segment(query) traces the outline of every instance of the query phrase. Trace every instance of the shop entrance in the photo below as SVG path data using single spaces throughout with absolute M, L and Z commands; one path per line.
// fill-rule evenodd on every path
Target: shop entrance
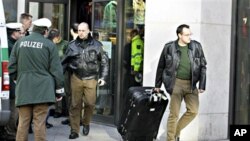
M 130 71 L 126 65 L 130 65 L 129 61 L 130 57 L 126 57 L 130 52 L 128 48 L 132 46 L 128 44 L 132 39 L 128 39 L 132 30 L 138 29 L 141 36 L 143 39 L 145 7 L 145 0 L 71 0 L 26 0 L 26 12 L 32 13 L 34 19 L 45 17 L 49 18 L 53 23 L 52 27 L 57 28 L 61 31 L 64 38 L 65 39 L 70 41 L 72 38 L 69 33 L 71 26 L 75 23 L 87 22 L 90 26 L 93 37 L 102 42 L 105 52 L 109 58 L 109 74 L 105 86 L 97 87 L 97 98 L 96 109 L 93 121 L 109 124 L 113 124 L 118 122 L 128 87 L 132 85 L 129 75 Z
M 97 0 L 99 1 L 91 0 L 72 0 L 70 13 L 71 19 L 71 24 L 85 22 L 89 24 L 91 32 L 93 37 L 102 42 L 105 52 L 109 59 L 109 74 L 106 80 L 106 85 L 97 88 L 97 97 L 95 114 L 92 121 L 108 124 L 114 124 L 114 97 L 115 89 L 114 91 L 115 85 L 114 77 L 116 74 L 115 70 L 116 44 L 116 32 L 117 24 L 116 26 L 117 17 L 116 15 L 117 11 L 116 9 L 117 5 L 117 1 Z

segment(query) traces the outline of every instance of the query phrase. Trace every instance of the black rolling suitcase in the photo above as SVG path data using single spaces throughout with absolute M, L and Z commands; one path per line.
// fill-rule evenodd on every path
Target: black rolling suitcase
M 128 91 L 125 104 L 124 107 L 125 107 L 123 111 L 117 128 L 119 133 L 120 133 L 124 141 L 153 141 L 153 139 L 156 139 L 158 133 L 158 129 L 163 115 L 167 106 L 168 102 L 168 100 L 166 96 L 163 91 L 160 93 L 154 93 L 153 91 L 153 87 L 131 87 Z

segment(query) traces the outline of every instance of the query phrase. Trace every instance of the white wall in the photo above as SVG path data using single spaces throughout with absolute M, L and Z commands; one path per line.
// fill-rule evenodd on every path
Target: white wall
M 17 10 L 17 21 L 20 22 L 20 15 L 25 12 L 25 0 L 18 0 L 17 3 L 18 1 L 17 7 L 18 5 Z
M 156 68 L 157 66 L 159 57 L 165 43 L 169 41 L 177 39 L 176 32 L 177 26 L 184 23 L 189 25 L 193 33 L 192 38 L 201 42 L 202 43 L 204 52 L 208 63 L 207 66 L 207 85 L 206 92 L 200 95 L 200 104 L 199 115 L 181 132 L 181 140 L 189 141 L 204 140 L 208 141 L 213 140 L 221 140 L 227 138 L 228 120 L 229 88 L 230 49 L 231 35 L 231 15 L 232 10 L 231 1 L 225 0 L 152 0 L 154 1 L 149 0 L 146 4 L 145 38 L 144 74 L 144 86 L 154 86 Z M 168 114 L 168 109 L 165 115 L 164 115 L 161 127 L 159 133 L 159 137 L 165 138 L 166 122 Z M 183 102 L 181 113 L 185 112 L 185 106 Z

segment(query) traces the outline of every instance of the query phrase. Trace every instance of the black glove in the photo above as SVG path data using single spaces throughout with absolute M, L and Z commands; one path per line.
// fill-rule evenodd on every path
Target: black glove
M 62 94 L 57 94 L 55 95 L 57 99 L 58 99 L 62 97 Z

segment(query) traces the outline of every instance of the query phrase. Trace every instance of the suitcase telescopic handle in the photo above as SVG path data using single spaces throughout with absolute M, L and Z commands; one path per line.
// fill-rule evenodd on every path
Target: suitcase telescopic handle
M 153 90 L 152 91 L 151 95 L 149 99 L 150 102 L 154 102 L 161 101 L 163 98 L 163 100 L 167 100 L 167 96 L 165 94 L 163 90 L 160 90 L 160 92 L 157 92 Z

